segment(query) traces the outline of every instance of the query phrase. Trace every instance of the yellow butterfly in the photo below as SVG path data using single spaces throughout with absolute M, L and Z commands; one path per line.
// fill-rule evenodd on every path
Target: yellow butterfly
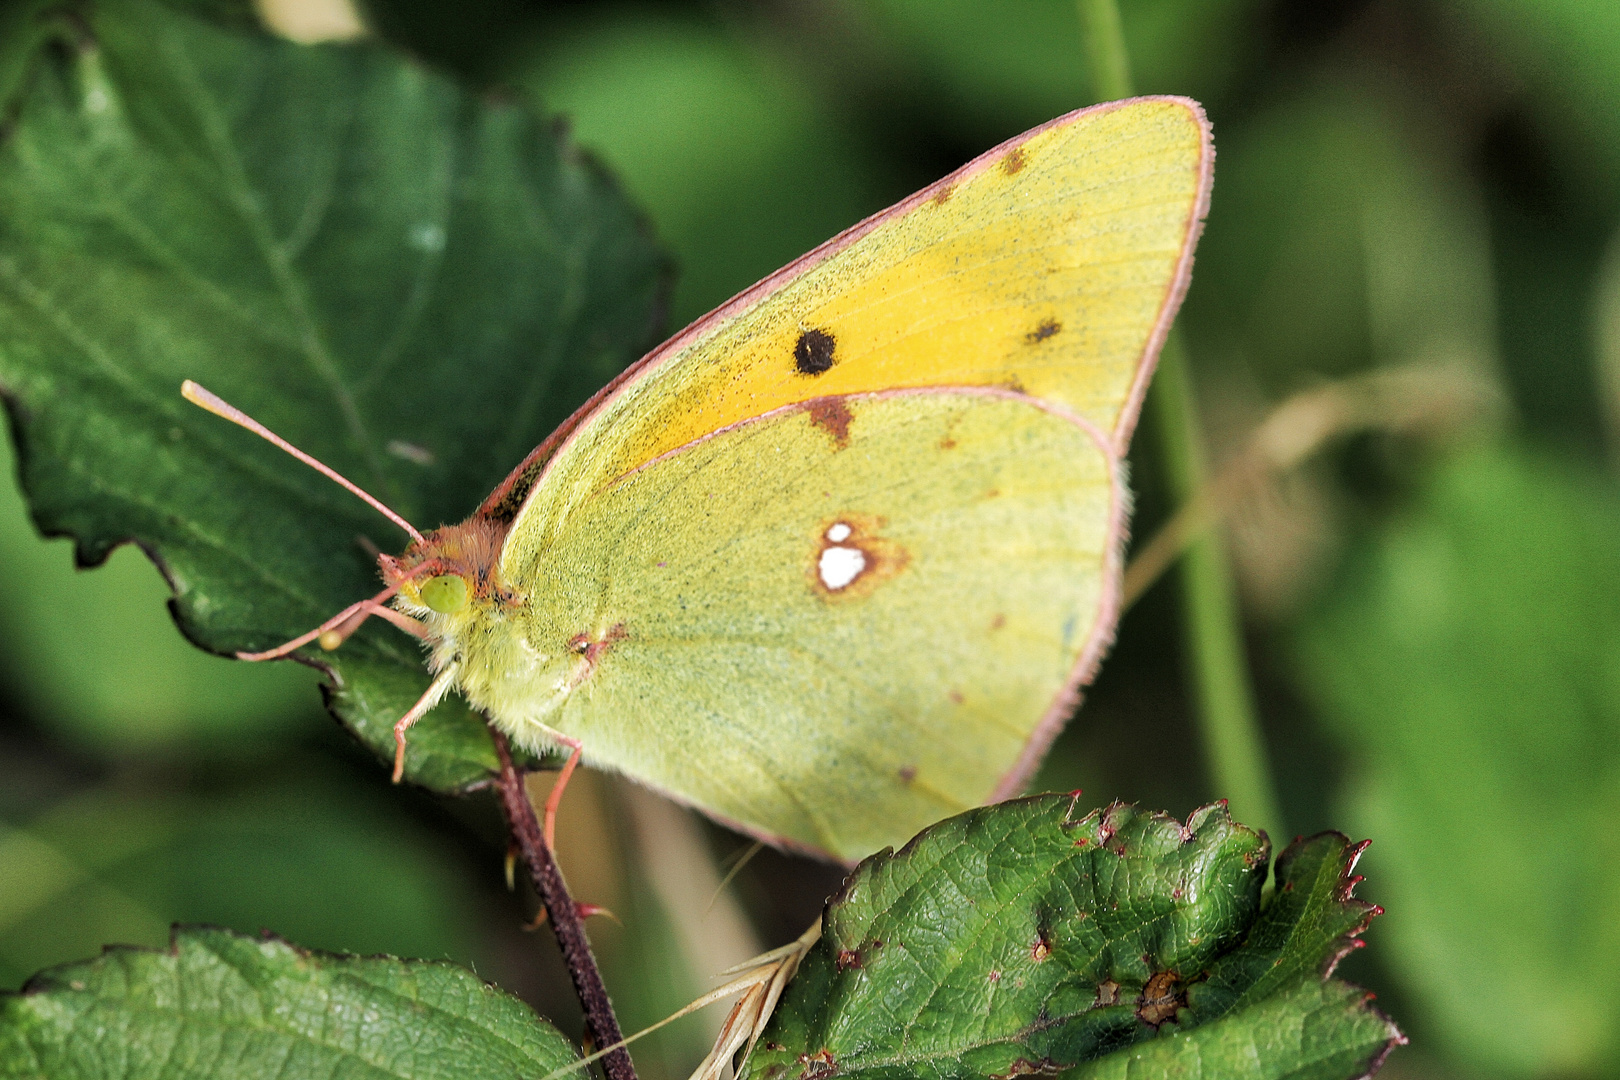
M 1128 503 L 1121 465 L 1155 359 L 1187 284 L 1211 182 L 1209 125 L 1196 102 L 1163 96 L 1106 104 L 1068 114 L 1000 145 L 932 186 L 841 234 L 693 324 L 625 372 L 533 451 L 467 521 L 423 535 L 364 494 L 414 536 L 404 555 L 379 559 L 387 589 L 265 657 L 282 655 L 317 638 L 331 647 L 369 614 L 380 614 L 427 641 L 433 685 L 396 728 L 402 773 L 408 726 L 454 689 L 524 748 L 572 747 L 571 759 L 622 773 L 768 842 L 852 861 L 967 807 L 1018 793 L 1078 700 L 1114 633 Z M 269 434 L 191 383 L 188 397 Z

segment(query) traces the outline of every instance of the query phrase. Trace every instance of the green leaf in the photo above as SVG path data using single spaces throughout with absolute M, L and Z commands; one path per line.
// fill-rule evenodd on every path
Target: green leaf
M 1468 1073 L 1488 1076 L 1611 1075 L 1620 1067 L 1620 921 L 1620 841 L 1612 824 L 1620 812 L 1620 548 L 1620 500 L 1612 481 L 1572 462 L 1502 445 L 1458 453 L 1427 477 L 1413 507 L 1377 531 L 1300 632 L 1301 669 L 1308 688 L 1346 746 L 1353 766 L 1345 794 L 1345 820 L 1379 838 L 1374 858 L 1382 890 L 1390 899 L 1388 962 L 1433 1040 Z
M 490 898 L 466 870 L 464 841 L 436 834 L 401 811 L 381 785 L 360 785 L 313 754 L 270 769 L 271 775 L 233 783 L 228 790 L 191 795 L 92 789 L 0 824 L 0 988 L 16 987 L 36 971 L 67 958 L 91 955 L 105 942 L 162 947 L 174 922 L 250 928 L 269 927 L 303 944 L 326 950 L 454 959 L 486 970 L 501 946 L 473 928 L 494 915 Z
M 259 34 L 238 36 L 149 0 L 107 0 L 89 9 L 87 29 L 36 69 L 0 158 L 0 371 L 21 453 L 22 479 L 41 530 L 74 536 L 81 564 L 98 564 L 116 544 L 134 540 L 159 562 L 175 591 L 174 612 L 188 638 L 215 652 L 265 648 L 302 632 L 380 586 L 363 540 L 394 551 L 404 542 L 396 528 L 321 476 L 177 396 L 182 378 L 200 381 L 427 527 L 463 518 L 566 414 L 650 342 L 668 270 L 631 206 L 549 126 L 519 109 L 481 101 L 376 46 L 300 47 Z M 417 644 L 391 628 L 370 626 L 322 663 L 331 674 L 333 709 L 379 756 L 392 756 L 391 724 L 427 685 Z M 439 707 L 413 733 L 408 775 L 439 790 L 477 784 L 494 762 L 483 723 L 457 700 Z
M 0 607 L 0 668 L 36 724 L 56 740 L 109 760 L 139 755 L 196 753 L 200 748 L 219 758 L 239 760 L 262 750 L 268 737 L 295 735 L 321 723 L 316 672 L 295 664 L 243 664 L 202 652 L 174 631 L 165 603 L 172 591 L 138 548 L 119 549 L 92 575 L 74 569 L 69 540 L 42 540 L 29 518 L 24 497 L 8 479 L 17 471 L 11 445 L 0 443 L 0 552 L 10 580 L 28 582 Z
M 566 116 L 581 140 L 598 152 L 657 222 L 660 236 L 677 254 L 682 271 L 672 302 L 677 322 L 692 320 L 889 201 L 867 155 L 839 124 L 823 95 L 794 65 L 778 62 L 747 35 L 734 34 L 689 10 L 654 9 L 629 20 L 613 5 L 580 7 L 563 28 L 535 36 L 521 64 L 514 64 L 509 78 Z
M 168 1080 L 298 1076 L 488 1079 L 541 1076 L 578 1058 L 569 1041 L 521 1002 L 453 963 L 358 957 L 307 952 L 275 938 L 252 938 L 216 929 L 179 929 L 166 952 L 115 946 L 94 960 L 55 968 L 34 977 L 21 993 L 0 996 L 0 1078 L 12 1080 L 93 1080 L 161 1076 Z
M 970 811 L 924 831 L 898 853 L 881 853 L 860 865 L 826 909 L 823 938 L 804 961 L 746 1069 L 749 1080 L 818 1080 L 829 1076 L 951 1078 L 1047 1075 L 1082 1065 L 1081 1076 L 1173 1076 L 1190 1061 L 1200 1077 L 1306 1077 L 1335 1080 L 1364 1075 L 1402 1038 L 1392 1023 L 1366 1005 L 1367 994 L 1327 976 L 1377 909 L 1351 898 L 1349 870 L 1361 848 L 1332 833 L 1297 843 L 1278 861 L 1277 891 L 1261 904 L 1270 846 L 1265 837 L 1231 821 L 1223 803 L 1203 808 L 1182 823 L 1119 803 L 1071 821 L 1072 797 L 1047 795 Z

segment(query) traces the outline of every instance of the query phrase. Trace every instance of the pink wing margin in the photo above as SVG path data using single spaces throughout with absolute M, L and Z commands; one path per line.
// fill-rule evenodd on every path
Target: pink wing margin
M 929 201 L 940 191 L 998 163 L 1006 153 L 1043 132 L 1083 117 L 1146 102 L 1175 103 L 1189 110 L 1201 133 L 1197 194 L 1189 210 L 1181 252 L 1140 358 L 1132 385 L 1111 432 L 1104 432 L 1076 417 L 1109 460 L 1111 477 L 1109 525 L 1101 602 L 1086 642 L 1065 686 L 1048 707 L 1012 769 L 998 783 L 986 801 L 997 802 L 1020 794 L 1080 701 L 1114 639 L 1121 611 L 1130 499 L 1124 479 L 1124 460 L 1157 361 L 1191 280 L 1194 253 L 1208 210 L 1213 177 L 1214 151 L 1211 126 L 1201 104 L 1187 97 L 1166 95 L 1137 97 L 1080 108 L 1007 140 L 908 198 L 855 224 L 698 319 L 640 359 L 595 394 L 526 457 L 480 506 L 477 515 L 489 516 L 523 483 L 530 485 L 522 494 L 525 503 L 544 475 L 545 467 L 589 422 L 630 385 L 654 371 L 718 325 L 753 306 L 800 275 L 887 222 Z
M 1134 427 L 1158 356 L 1191 278 L 1192 256 L 1208 206 L 1214 155 L 1210 125 L 1201 104 L 1188 97 L 1166 95 L 1129 98 L 1074 110 L 997 145 L 946 176 L 896 204 L 857 223 L 697 319 L 630 366 L 590 398 L 544 440 L 491 493 L 474 514 L 489 517 L 520 484 L 528 483 L 523 500 L 537 487 L 547 465 L 567 443 L 628 386 L 645 377 L 725 321 L 756 304 L 802 274 L 889 221 L 933 199 L 938 192 L 995 165 L 1007 152 L 1044 132 L 1088 115 L 1098 115 L 1138 103 L 1159 102 L 1179 104 L 1191 113 L 1199 127 L 1201 150 L 1199 188 L 1189 219 L 1182 253 L 1139 365 L 1137 374 L 1114 431 L 1115 455 L 1122 458 Z
M 1111 465 L 1110 524 L 1102 595 L 1096 619 L 1064 689 L 1049 706 L 1013 768 L 999 782 L 988 800 L 995 803 L 1021 794 L 1054 741 L 1081 702 L 1083 687 L 1090 684 L 1115 637 L 1122 609 L 1125 550 L 1129 535 L 1130 496 L 1125 481 L 1124 459 L 1161 351 L 1191 280 L 1194 251 L 1207 215 L 1213 178 L 1214 150 L 1210 122 L 1199 103 L 1185 97 L 1132 98 L 1182 103 L 1194 114 L 1200 133 L 1199 189 L 1190 211 L 1179 261 L 1166 289 L 1157 320 L 1144 347 L 1131 388 L 1112 433 L 1093 432 Z M 1119 102 L 1093 108 L 1101 109 L 1128 103 Z

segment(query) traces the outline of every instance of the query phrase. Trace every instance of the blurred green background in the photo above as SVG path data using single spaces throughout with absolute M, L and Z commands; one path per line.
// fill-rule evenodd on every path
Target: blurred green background
M 1388 908 L 1344 973 L 1372 988 L 1413 1039 L 1386 1067 L 1394 1077 L 1603 1077 L 1620 1075 L 1620 653 L 1620 4 L 1607 0 L 1121 0 L 1138 88 L 1197 96 L 1214 120 L 1218 153 L 1214 202 L 1182 321 L 1213 462 L 1235 459 L 1279 404 L 1389 370 L 1426 377 L 1334 427 L 1300 466 L 1243 483 L 1226 522 L 1260 714 L 1289 835 L 1334 828 L 1373 839 L 1361 893 Z M 320 710 L 313 675 L 291 664 L 256 669 L 201 655 L 172 630 L 158 573 L 133 549 L 90 574 L 74 572 L 67 542 L 39 540 L 12 485 L 0 494 L 0 554 L 14 583 L 0 609 L 0 986 L 114 942 L 162 943 L 172 920 L 272 929 L 305 946 L 462 959 L 578 1032 L 578 1018 L 547 937 L 523 932 L 533 901 L 504 888 L 504 840 L 493 807 L 399 790 Z M 363 12 L 372 32 L 469 81 L 569 117 L 578 140 L 616 171 L 682 265 L 668 325 L 674 329 L 818 242 L 1019 131 L 1092 100 L 1074 0 L 788 0 L 644 4 L 375 0 Z M 653 1021 L 708 985 L 712 972 L 802 931 L 840 874 L 767 851 L 719 887 L 746 842 L 622 784 L 590 777 L 565 802 L 560 844 L 575 891 L 619 916 L 592 924 L 627 1029 Z M 1129 611 L 1100 680 L 1056 748 L 1039 785 L 1183 813 L 1216 796 L 1186 688 L 1179 593 L 1172 574 Z M 689 1020 L 636 1054 L 648 1080 L 682 1077 L 701 1055 L 713 1018 Z M 1145 429 L 1132 456 L 1141 540 L 1169 514 L 1154 438 Z M 310 35 L 311 4 L 274 6 L 284 28 Z

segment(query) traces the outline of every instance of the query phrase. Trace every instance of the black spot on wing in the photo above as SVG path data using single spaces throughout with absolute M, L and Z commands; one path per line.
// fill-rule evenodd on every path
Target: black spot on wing
M 819 375 L 830 369 L 836 361 L 835 353 L 836 341 L 830 333 L 819 329 L 809 329 L 801 333 L 794 347 L 795 370 L 804 375 Z

